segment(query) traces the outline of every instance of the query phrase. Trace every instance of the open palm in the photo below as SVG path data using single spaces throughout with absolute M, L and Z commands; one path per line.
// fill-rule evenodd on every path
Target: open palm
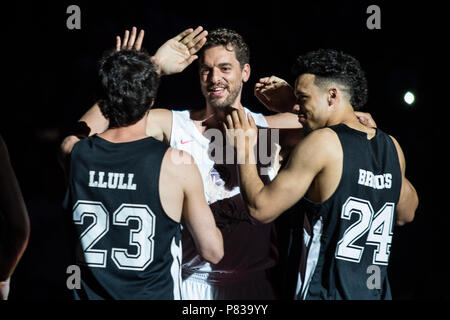
M 160 47 L 152 58 L 152 60 L 158 67 L 162 75 L 168 75 L 181 72 L 189 65 L 199 57 L 195 54 L 206 42 L 207 31 L 200 26 L 195 29 L 190 28 L 182 32 L 173 38 L 168 40 Z M 123 40 L 118 36 L 116 38 L 116 51 L 125 50 L 141 50 L 144 36 L 144 32 L 142 29 L 137 35 L 137 29 L 133 26 L 131 33 L 126 29 Z

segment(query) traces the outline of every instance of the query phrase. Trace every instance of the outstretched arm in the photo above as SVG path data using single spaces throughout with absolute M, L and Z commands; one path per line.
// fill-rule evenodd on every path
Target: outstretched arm
M 161 75 L 168 75 L 181 72 L 198 57 L 194 54 L 202 47 L 206 41 L 207 31 L 204 31 L 202 27 L 197 27 L 195 30 L 191 28 L 184 31 L 166 42 L 160 47 L 152 58 L 152 60 L 158 67 Z M 109 122 L 105 119 L 97 103 L 80 118 L 79 122 L 84 129 L 82 135 L 85 136 L 103 132 L 108 128 Z M 137 35 L 137 29 L 133 26 L 131 34 L 127 29 L 122 40 L 118 35 L 116 38 L 116 50 L 141 50 L 145 33 L 142 29 Z M 60 161 L 65 164 L 67 158 L 70 154 L 76 142 L 80 141 L 80 135 L 72 134 L 64 139 L 60 148 Z M 152 130 L 164 132 L 161 136 L 170 136 L 170 132 L 165 132 L 170 128 L 171 118 L 168 118 L 160 129 L 158 126 L 158 121 L 152 122 Z M 161 115 L 170 115 L 166 112 L 157 112 L 156 109 L 149 112 L 149 122 L 152 118 L 153 113 L 155 118 L 161 119 Z

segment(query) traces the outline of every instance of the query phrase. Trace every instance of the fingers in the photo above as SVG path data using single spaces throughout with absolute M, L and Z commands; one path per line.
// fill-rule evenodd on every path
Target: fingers
M 237 110 L 237 111 L 239 122 L 242 128 L 245 130 L 249 128 L 249 124 L 246 113 L 244 113 L 246 112 L 242 109 Z
M 141 30 L 139 33 L 139 34 L 136 40 L 135 46 L 135 50 L 139 51 L 141 50 L 144 37 L 145 33 L 144 30 Z
M 116 51 L 120 51 L 121 49 L 121 40 L 120 36 L 116 36 Z
M 208 33 L 206 30 L 203 30 L 203 27 L 199 26 L 195 30 L 191 29 L 186 30 L 176 37 L 174 39 L 182 44 L 188 48 L 189 52 L 191 55 L 196 53 L 206 42 L 206 37 Z
M 177 42 L 183 39 L 185 36 L 194 31 L 192 28 L 188 28 L 190 29 L 187 29 L 182 32 L 173 38 L 173 40 L 177 41 Z
M 233 111 L 231 114 L 232 120 L 233 120 L 233 124 L 235 129 L 240 129 L 241 127 L 241 123 L 239 115 L 237 111 Z
M 249 112 L 248 115 L 248 121 L 251 128 L 256 129 L 257 129 L 256 123 L 255 122 L 251 114 Z
M 139 51 L 142 49 L 142 45 L 145 33 L 143 29 L 137 35 L 137 28 L 133 26 L 131 33 L 131 35 L 129 30 L 125 30 L 125 32 L 123 38 L 123 42 L 119 36 L 116 37 L 116 49 L 117 51 L 124 50 L 131 50 L 133 49 Z
M 207 31 L 203 31 L 202 33 L 195 38 L 194 37 L 193 44 L 193 48 L 192 46 L 189 50 L 190 55 L 194 54 L 200 50 L 206 42 L 207 41 L 206 37 L 208 33 Z
M 376 123 L 372 117 L 370 113 L 363 112 L 359 111 L 355 111 L 355 114 L 360 122 L 365 125 L 368 126 L 373 127 L 377 127 Z
M 121 49 L 123 50 L 127 48 L 128 41 L 129 39 L 129 34 L 130 36 L 129 30 L 125 30 L 124 36 L 123 39 L 122 47 Z
M 133 27 L 132 29 L 130 38 L 127 44 L 127 49 L 131 50 L 133 47 L 136 39 L 136 35 L 137 31 L 136 27 Z
M 227 129 L 232 129 L 230 130 L 234 129 L 234 126 L 233 121 L 231 115 L 227 115 L 226 118 L 226 123 Z
M 188 45 L 199 33 L 203 31 L 203 27 L 200 26 L 195 29 L 195 30 L 184 37 L 180 42 L 185 45 Z

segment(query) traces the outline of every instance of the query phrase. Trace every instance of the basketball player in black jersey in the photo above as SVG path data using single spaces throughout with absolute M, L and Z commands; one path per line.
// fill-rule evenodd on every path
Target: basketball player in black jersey
M 8 298 L 10 283 L 10 278 L 14 271 L 27 246 L 30 230 L 30 223 L 25 203 L 12 166 L 10 161 L 7 147 L 1 135 L 0 136 L 0 230 L 0 300 L 5 300 Z
M 298 205 L 299 214 L 304 214 L 305 244 L 304 256 L 300 266 L 296 295 L 296 299 L 391 299 L 391 294 L 387 274 L 388 263 L 394 224 L 402 225 L 413 220 L 418 203 L 418 197 L 413 185 L 405 178 L 405 159 L 401 148 L 396 140 L 379 129 L 363 126 L 353 112 L 364 104 L 367 98 L 367 86 L 365 77 L 357 60 L 349 55 L 331 50 L 318 50 L 299 57 L 294 68 L 297 77 L 294 89 L 296 100 L 294 108 L 304 128 L 311 132 L 294 149 L 286 166 L 270 184 L 264 185 L 259 178 L 256 170 L 253 149 L 256 139 L 254 121 L 237 110 L 227 117 L 228 134 L 236 149 L 241 162 L 240 169 L 241 190 L 245 196 L 250 214 L 259 221 L 268 223 L 294 205 Z M 369 278 L 374 269 L 378 278 L 372 282 Z M 242 138 L 247 143 L 236 143 Z
M 147 115 L 154 101 L 159 81 L 157 69 L 146 53 L 133 50 L 122 50 L 109 53 L 103 57 L 99 71 L 103 93 L 99 103 L 102 113 L 109 121 L 109 128 L 104 132 L 82 140 L 76 144 L 71 152 L 69 186 L 64 205 L 73 220 L 76 241 L 77 263 L 81 268 L 81 289 L 73 291 L 76 299 L 154 299 L 163 300 L 180 299 L 181 269 L 181 228 L 180 221 L 182 217 L 204 259 L 212 263 L 218 263 L 223 255 L 223 239 L 204 196 L 202 178 L 190 154 L 171 148 L 146 134 Z

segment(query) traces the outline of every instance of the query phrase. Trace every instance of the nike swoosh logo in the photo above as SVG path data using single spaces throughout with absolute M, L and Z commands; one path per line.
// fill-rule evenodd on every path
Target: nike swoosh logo
M 186 144 L 193 141 L 194 140 L 189 140 L 185 141 L 181 140 L 181 144 Z

